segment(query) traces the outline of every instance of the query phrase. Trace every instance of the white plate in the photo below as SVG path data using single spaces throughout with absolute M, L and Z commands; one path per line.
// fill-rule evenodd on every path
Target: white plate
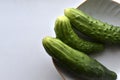
M 120 4 L 118 2 L 109 0 L 88 0 L 86 1 L 78 7 L 77 8 L 81 10 L 94 17 L 95 18 L 108 23 L 111 24 L 116 25 L 120 25 Z M 120 59 L 120 46 L 109 46 L 105 49 L 106 50 L 96 55 L 92 55 L 92 57 L 96 59 L 107 67 L 107 68 L 116 72 L 118 77 L 117 76 L 117 80 L 120 80 L 120 61 L 119 63 Z M 61 68 L 57 67 L 56 67 L 59 73 L 60 73 L 64 80 L 79 80 L 81 79 L 76 79 L 73 77 L 67 75 L 71 75 L 67 73 L 67 74 L 62 71 Z

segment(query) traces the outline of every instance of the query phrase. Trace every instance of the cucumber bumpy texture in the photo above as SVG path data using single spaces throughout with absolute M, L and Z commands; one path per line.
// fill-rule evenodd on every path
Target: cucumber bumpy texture
M 70 21 L 73 26 L 74 27 L 79 31 L 84 34 L 100 42 L 106 43 L 119 44 L 120 42 L 120 27 L 111 25 L 96 19 L 83 12 L 80 10 L 73 8 L 68 8 L 64 10 L 64 12 L 65 16 L 66 16 L 68 17 Z
M 42 42 L 45 49 L 49 55 L 53 58 L 57 60 L 65 67 L 70 71 L 72 71 L 75 75 L 79 76 L 82 80 L 116 80 L 117 76 L 115 72 L 109 70 L 104 66 L 100 63 L 94 59 L 88 56 L 82 52 L 81 52 L 70 47 L 60 40 L 56 38 L 49 37 L 45 37 Z
M 55 24 L 55 28 L 54 29 L 55 31 L 57 39 L 58 38 L 71 47 L 78 50 L 82 52 L 84 52 L 88 54 L 98 52 L 103 51 L 104 47 L 102 44 L 97 43 L 88 41 L 83 39 L 79 37 L 78 36 L 74 31 L 71 26 L 69 19 L 65 16 L 60 16 L 56 19 Z

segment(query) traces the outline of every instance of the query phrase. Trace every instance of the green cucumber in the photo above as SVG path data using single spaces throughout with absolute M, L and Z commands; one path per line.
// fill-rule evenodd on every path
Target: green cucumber
M 96 19 L 83 12 L 80 10 L 72 8 L 67 8 L 67 10 L 66 8 L 64 12 L 65 16 L 66 16 L 68 17 L 70 21 L 73 26 L 74 27 L 79 31 L 84 34 L 100 42 L 106 43 L 119 44 L 120 42 L 120 27 L 111 25 L 109 24 Z
M 54 59 L 55 59 L 61 63 L 65 67 L 70 71 L 72 71 L 73 74 L 80 77 L 83 80 L 116 80 L 117 76 L 115 72 L 111 71 L 104 66 L 96 60 L 90 57 L 84 53 L 74 49 L 70 47 L 66 44 L 60 40 L 56 38 L 49 37 L 45 37 L 42 42 L 45 49 L 50 56 Z
M 87 53 L 87 54 L 92 53 L 103 51 L 104 48 L 102 44 L 97 43 L 88 41 L 83 39 L 79 37 L 78 36 L 73 30 L 70 23 L 69 19 L 65 16 L 61 16 L 57 18 L 55 22 L 55 26 L 54 31 L 55 29 L 56 37 L 58 38 L 71 47 L 80 51 Z

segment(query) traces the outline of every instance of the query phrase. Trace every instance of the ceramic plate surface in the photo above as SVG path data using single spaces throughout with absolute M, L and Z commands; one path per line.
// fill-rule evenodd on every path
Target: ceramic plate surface
M 77 7 L 79 9 L 83 11 L 97 19 L 102 20 L 100 21 L 106 22 L 113 25 L 119 26 L 120 24 L 120 4 L 118 2 L 110 0 L 88 0 L 84 2 L 84 3 Z M 96 59 L 104 65 L 109 69 L 116 72 L 117 74 L 117 80 L 120 80 L 120 47 L 116 46 L 109 46 L 105 49 L 106 50 L 96 55 L 91 55 L 92 57 Z M 74 77 L 72 76 L 71 78 L 71 74 L 63 72 L 65 71 L 63 70 L 61 70 L 60 66 L 58 66 L 57 64 L 55 65 L 59 73 L 60 73 L 64 80 L 79 80 L 81 79 L 77 79 Z M 55 63 L 54 60 L 53 62 Z

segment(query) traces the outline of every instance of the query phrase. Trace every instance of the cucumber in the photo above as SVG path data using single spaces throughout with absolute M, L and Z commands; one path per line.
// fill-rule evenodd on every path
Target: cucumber
M 66 16 L 68 17 L 70 21 L 73 26 L 74 27 L 79 31 L 84 34 L 90 37 L 91 37 L 91 38 L 103 43 L 107 43 L 118 44 L 120 43 L 120 27 L 111 25 L 107 23 L 103 22 L 92 17 L 85 13 L 80 10 L 73 8 L 68 8 L 64 10 L 64 12 L 65 16 Z
M 45 49 L 50 56 L 54 59 L 55 59 L 60 62 L 61 66 L 64 66 L 65 67 L 75 75 L 80 77 L 83 80 L 116 80 L 117 76 L 115 72 L 111 71 L 104 66 L 96 60 L 90 57 L 84 53 L 74 49 L 70 47 L 60 40 L 56 38 L 48 37 L 44 37 L 46 38 L 43 38 L 42 42 Z
M 56 19 L 55 24 L 55 28 L 54 29 L 55 31 L 57 39 L 58 38 L 71 47 L 80 51 L 87 53 L 87 54 L 92 53 L 103 51 L 104 47 L 102 44 L 97 43 L 88 41 L 83 39 L 79 37 L 78 36 L 73 30 L 70 23 L 69 19 L 65 16 L 60 16 Z

